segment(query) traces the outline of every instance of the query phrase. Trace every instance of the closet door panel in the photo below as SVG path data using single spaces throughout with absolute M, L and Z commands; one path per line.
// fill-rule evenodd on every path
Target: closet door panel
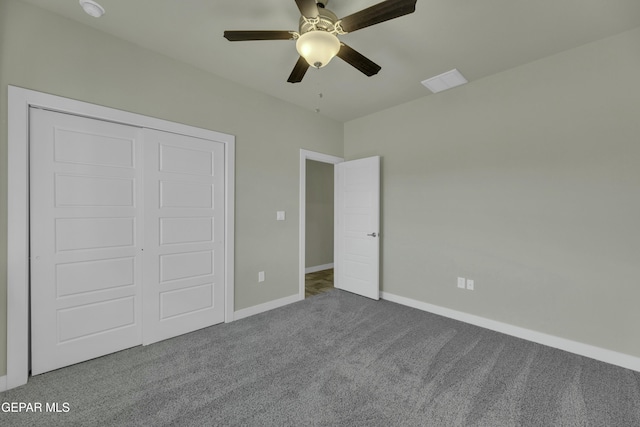
M 144 345 L 216 324 L 224 321 L 224 178 L 224 143 L 145 129 L 145 229 L 146 241 L 144 255 Z
M 30 109 L 30 182 L 32 375 L 38 374 L 141 344 L 142 340 L 142 288 L 141 243 L 143 239 L 142 214 L 139 197 L 142 184 L 140 162 L 142 149 L 140 128 L 38 109 Z

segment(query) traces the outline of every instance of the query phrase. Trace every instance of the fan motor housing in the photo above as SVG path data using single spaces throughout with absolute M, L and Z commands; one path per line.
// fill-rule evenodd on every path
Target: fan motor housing
M 306 18 L 303 16 L 300 17 L 299 26 L 299 33 L 301 35 L 307 32 L 317 30 L 329 32 L 337 32 L 335 24 L 338 20 L 337 16 L 331 11 L 325 8 L 320 7 L 318 10 L 318 18 Z

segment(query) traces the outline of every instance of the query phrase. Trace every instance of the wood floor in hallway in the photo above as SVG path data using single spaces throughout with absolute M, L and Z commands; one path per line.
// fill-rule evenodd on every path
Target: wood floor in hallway
M 312 273 L 305 274 L 305 298 L 320 294 L 328 291 L 334 289 L 333 280 L 334 269 L 328 269 Z

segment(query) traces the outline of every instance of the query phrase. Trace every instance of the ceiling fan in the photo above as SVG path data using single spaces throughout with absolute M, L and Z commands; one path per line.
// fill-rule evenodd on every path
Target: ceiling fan
M 251 31 L 224 31 L 224 37 L 230 41 L 275 40 L 296 40 L 296 48 L 300 56 L 287 82 L 296 83 L 301 81 L 309 67 L 322 68 L 336 55 L 369 77 L 380 72 L 381 67 L 344 43 L 339 40 L 338 36 L 415 12 L 416 0 L 387 0 L 340 19 L 332 12 L 325 7 L 329 0 L 295 0 L 301 15 L 299 22 L 299 31 Z

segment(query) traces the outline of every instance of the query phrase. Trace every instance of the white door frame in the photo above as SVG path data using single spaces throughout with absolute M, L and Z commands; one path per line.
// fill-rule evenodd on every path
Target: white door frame
M 311 160 L 331 164 L 335 164 L 343 162 L 344 158 L 334 156 L 307 150 L 300 149 L 300 183 L 299 212 L 299 300 L 305 300 L 305 273 L 306 267 L 305 263 L 306 251 L 306 160 Z
M 226 263 L 225 286 L 225 322 L 233 322 L 234 302 L 234 248 L 235 140 L 234 136 L 88 103 L 16 87 L 8 86 L 8 187 L 7 280 L 7 365 L 6 388 L 11 389 L 27 383 L 28 375 L 29 321 L 29 108 L 34 107 L 103 120 L 175 133 L 222 142 L 225 146 L 225 201 L 226 205 L 225 220 L 225 259 Z

